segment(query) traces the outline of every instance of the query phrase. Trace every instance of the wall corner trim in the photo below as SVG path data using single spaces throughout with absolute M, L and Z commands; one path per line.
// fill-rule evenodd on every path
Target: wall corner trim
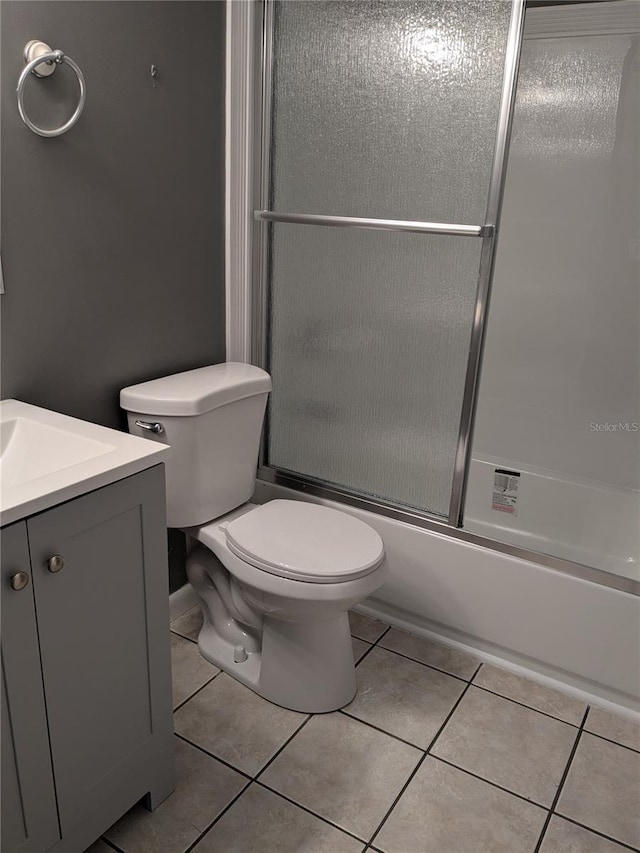
M 253 154 L 252 145 L 254 54 L 253 48 L 255 3 L 251 0 L 227 0 L 226 100 L 226 199 L 225 203 L 226 305 L 226 361 L 249 362 L 251 357 L 251 283 L 252 197 Z

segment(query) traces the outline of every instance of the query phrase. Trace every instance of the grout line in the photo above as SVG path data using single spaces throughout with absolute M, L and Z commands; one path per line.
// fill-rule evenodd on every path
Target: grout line
M 196 645 L 198 644 L 198 640 L 187 636 L 172 628 L 170 628 L 170 632 Z
M 541 847 L 551 819 L 554 813 L 570 770 L 571 765 L 577 751 L 589 710 L 589 706 L 585 711 L 566 765 L 562 775 L 555 795 L 551 805 L 536 846 L 533 853 L 539 853 Z
M 101 840 L 104 844 L 112 849 L 118 853 L 124 853 L 124 851 L 112 842 L 104 835 L 97 840 Z
M 367 649 L 356 661 L 354 657 L 354 664 L 356 668 L 360 662 L 364 659 L 370 650 L 371 649 Z
M 263 774 L 266 769 L 270 766 L 296 736 L 307 724 L 311 720 L 314 715 L 313 714 L 309 714 L 289 737 L 260 770 L 253 776 L 254 780 L 258 780 L 259 776 Z
M 374 724 L 360 718 L 342 709 L 338 709 L 338 713 L 342 714 L 347 717 L 359 723 L 361 723 L 402 743 L 420 751 L 421 752 L 425 752 L 426 748 L 413 743 Z
M 471 682 L 469 683 L 474 683 L 475 678 L 483 667 L 483 662 L 480 662 L 475 671 L 469 680 Z
M 512 698 L 496 692 L 480 685 L 473 683 L 474 687 L 490 694 L 506 700 L 520 706 L 549 718 L 578 729 L 581 724 L 571 723 L 559 717 L 540 710 Z
M 247 779 L 247 783 L 237 795 L 185 852 L 189 853 L 193 848 L 220 818 L 247 789 L 251 783 L 255 783 L 297 807 L 328 824 L 365 845 L 366 841 L 354 834 L 278 791 L 258 779 L 258 778 L 286 747 L 314 715 L 309 715 L 263 767 L 253 777 L 241 771 L 184 737 L 176 733 L 177 737 L 195 747 L 207 755 L 219 761 L 226 766 L 235 771 Z
M 544 811 L 549 811 L 550 806 L 546 806 L 539 802 L 531 799 L 525 796 L 505 787 L 489 779 L 472 772 L 461 766 L 456 764 L 433 753 L 430 753 L 430 757 L 437 761 L 447 765 L 470 776 L 524 801 L 535 806 L 540 808 Z
M 478 670 L 476 670 L 470 679 L 465 678 L 421 661 L 404 654 L 393 649 L 390 649 L 384 646 L 380 646 L 379 648 L 403 658 L 435 671 L 439 672 L 466 684 L 470 684 L 472 679 L 474 678 Z M 480 664 L 478 668 L 479 669 L 482 664 Z
M 564 820 L 589 831 L 596 835 L 612 842 L 624 848 L 638 853 L 640 848 L 633 847 L 617 839 L 607 835 L 593 828 L 557 812 L 553 813 L 558 817 Z
M 248 779 L 250 781 L 255 781 L 279 755 L 309 721 L 313 715 L 309 715 L 296 729 L 278 749 L 268 761 L 253 775 L 236 767 L 188 738 L 174 731 L 174 735 L 214 759 Z
M 430 752 L 436 743 L 439 737 L 463 699 L 471 685 L 468 681 L 464 689 L 433 738 L 430 743 L 427 749 L 417 763 L 414 769 L 396 797 L 380 823 L 372 835 L 369 840 L 370 847 L 381 830 L 409 785 L 428 756 Z
M 255 784 L 267 790 L 300 809 L 338 830 L 344 834 L 365 845 L 368 843 L 365 840 L 355 834 L 318 813 L 313 811 L 312 809 L 292 799 L 281 792 L 258 780 L 254 780 Z
M 605 736 L 596 733 L 589 730 L 585 728 L 584 730 L 585 734 L 593 736 L 617 746 L 618 746 L 636 753 L 640 753 L 640 749 L 635 748 L 619 742 Z
M 174 736 L 200 751 L 210 757 L 224 765 L 235 772 L 249 780 L 254 779 L 251 775 L 229 763 L 200 745 L 192 741 L 188 738 L 174 731 Z
M 376 645 L 390 632 L 392 626 L 391 625 L 387 625 L 385 629 L 376 640 L 375 640 L 373 644 Z
M 353 633 L 350 633 L 350 636 L 354 639 L 364 642 L 372 646 L 376 645 L 382 637 L 386 635 L 386 634 L 390 629 L 390 625 L 380 636 L 377 640 L 366 639 Z
M 185 699 L 176 706 L 173 710 L 173 715 L 184 706 L 188 702 L 193 698 L 207 686 L 216 678 L 223 672 L 220 670 L 202 685 Z
M 369 646 L 355 664 L 356 667 L 369 655 L 372 650 L 376 647 L 375 644 L 369 644 Z M 365 641 L 360 641 L 363 642 L 367 642 Z M 355 638 L 358 639 L 360 638 Z
M 309 721 L 313 715 L 309 715 L 296 729 L 293 733 L 282 745 L 271 758 L 258 772 L 254 777 L 239 770 L 196 744 L 194 744 L 186 738 L 176 733 L 176 736 L 195 747 L 199 749 L 204 753 L 219 761 L 246 778 L 247 782 L 238 793 L 183 853 L 190 853 L 193 849 L 212 828 L 245 792 L 249 787 L 257 778 L 278 756 L 298 733 Z
M 190 853 L 194 848 L 212 828 L 230 809 L 240 798 L 245 793 L 252 783 L 250 779 L 245 786 L 235 795 L 225 807 L 206 828 L 186 849 L 183 853 Z

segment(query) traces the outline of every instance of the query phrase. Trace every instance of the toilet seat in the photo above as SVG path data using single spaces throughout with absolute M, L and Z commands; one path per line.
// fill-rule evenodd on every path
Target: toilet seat
M 273 500 L 254 509 L 230 522 L 225 529 L 226 543 L 232 553 L 245 562 L 268 573 L 295 580 L 314 583 L 335 583 L 354 580 L 373 572 L 384 560 L 384 548 L 380 536 L 368 525 L 342 512 L 314 504 L 299 501 Z

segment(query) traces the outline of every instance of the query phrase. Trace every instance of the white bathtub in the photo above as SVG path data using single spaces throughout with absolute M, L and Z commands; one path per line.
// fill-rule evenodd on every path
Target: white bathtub
M 465 529 L 489 538 L 587 565 L 640 582 L 640 493 L 632 489 L 617 488 L 593 481 L 584 480 L 550 471 L 519 466 L 509 460 L 493 457 L 485 457 L 471 462 L 465 512 Z M 518 494 L 515 515 L 492 507 L 495 468 L 518 471 Z
M 255 496 L 259 503 L 275 497 L 307 499 L 340 509 L 366 521 L 379 532 L 385 543 L 390 570 L 389 580 L 374 598 L 366 601 L 362 611 L 381 616 L 394 625 L 467 649 L 507 667 L 602 704 L 614 703 L 621 710 L 640 711 L 640 597 L 557 571 L 544 566 L 379 515 L 259 481 Z

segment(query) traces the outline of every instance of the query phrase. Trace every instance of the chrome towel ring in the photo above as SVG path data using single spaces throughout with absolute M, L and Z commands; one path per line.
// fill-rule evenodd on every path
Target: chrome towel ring
M 24 58 L 27 63 L 19 78 L 16 91 L 19 114 L 25 125 L 36 134 L 45 137 L 55 137 L 63 134 L 76 124 L 85 106 L 86 94 L 86 86 L 84 76 L 78 65 L 60 50 L 52 50 L 48 44 L 38 40 L 32 40 L 25 45 Z M 52 129 L 43 129 L 34 124 L 26 113 L 24 105 L 24 92 L 26 80 L 32 72 L 36 77 L 46 77 L 53 73 L 60 64 L 66 64 L 76 73 L 80 90 L 79 102 L 72 116 L 60 127 Z

